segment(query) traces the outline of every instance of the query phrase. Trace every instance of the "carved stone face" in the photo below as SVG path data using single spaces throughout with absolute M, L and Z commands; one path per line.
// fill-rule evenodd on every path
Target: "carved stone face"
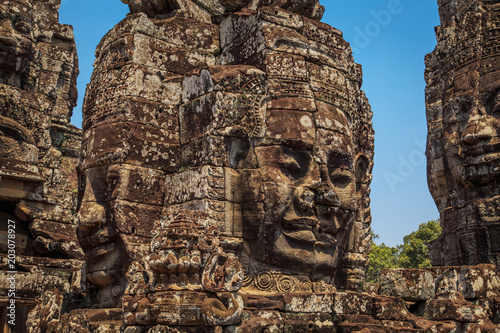
M 478 105 L 472 108 L 469 115 L 466 127 L 461 136 L 461 156 L 464 162 L 464 175 L 465 179 L 475 182 L 485 183 L 500 175 L 500 169 L 499 165 L 500 155 L 500 139 L 498 135 L 500 128 L 500 86 L 485 92 L 481 93 Z
M 21 83 L 22 79 L 21 74 L 25 71 L 26 67 L 29 62 L 33 46 L 33 20 L 32 15 L 33 9 L 30 1 L 16 1 L 15 4 L 0 5 L 0 83 L 2 83 L 17 87 L 21 87 Z
M 87 278 L 95 288 L 92 297 L 100 307 L 117 307 L 126 285 L 125 274 L 130 262 L 141 257 L 149 245 L 154 222 L 159 220 L 163 197 L 163 179 L 161 171 L 141 166 L 134 158 L 136 150 L 130 151 L 111 141 L 107 125 L 98 125 L 89 129 L 85 134 L 82 147 L 79 169 L 80 180 L 77 235 L 86 257 Z M 146 140 L 141 140 L 136 143 L 142 151 L 148 148 Z M 111 128 L 118 130 L 123 123 L 111 123 Z M 139 140 L 137 136 L 129 135 L 130 140 Z M 122 136 L 121 132 L 115 136 Z
M 317 114 L 316 123 L 311 114 L 295 111 L 276 111 L 289 119 L 285 122 L 279 123 L 282 132 L 292 136 L 285 143 L 254 147 L 263 194 L 263 201 L 248 202 L 243 205 L 243 228 L 250 254 L 250 270 L 260 270 L 258 266 L 264 264 L 269 269 L 278 269 L 287 274 L 301 274 L 310 275 L 314 280 L 326 279 L 328 283 L 334 276 L 346 247 L 356 214 L 357 209 L 356 182 L 354 172 L 354 158 L 347 117 L 343 112 L 324 103 L 323 110 Z M 280 141 L 275 139 L 281 134 L 274 134 L 273 122 L 268 120 L 268 131 L 266 140 L 270 143 Z M 255 221 L 247 220 L 246 216 L 254 217 L 250 212 L 262 211 L 262 220 L 258 228 Z M 338 133 L 319 128 L 319 124 L 324 123 L 337 123 Z M 240 186 L 251 186 L 256 183 L 241 180 Z M 273 111 L 268 111 L 268 116 L 274 117 Z
M 86 255 L 87 271 L 87 278 L 90 282 L 99 287 L 96 297 L 102 307 L 117 306 L 118 297 L 122 295 L 125 285 L 122 280 L 128 258 L 124 255 L 123 244 L 120 243 L 116 226 L 117 222 L 115 219 L 116 215 L 115 203 L 112 199 L 114 191 L 123 180 L 120 176 L 118 164 L 109 166 L 92 167 L 84 171 L 85 187 L 78 214 L 79 223 L 78 232 L 80 243 Z
M 500 157 L 500 140 L 499 136 L 500 124 L 500 87 L 498 82 L 479 90 L 479 98 L 471 94 L 456 97 L 445 103 L 443 116 L 444 130 L 444 148 L 447 161 L 451 168 L 453 176 L 462 182 L 467 182 L 478 185 L 487 183 L 500 175 L 499 161 Z M 481 83 L 484 79 L 479 79 Z
M 433 265 L 474 265 L 487 262 L 498 263 L 499 258 L 498 233 L 499 228 L 498 209 L 500 170 L 500 101 L 499 56 L 497 50 L 495 23 L 500 19 L 494 3 L 481 3 L 464 6 L 459 2 L 440 4 L 441 27 L 436 28 L 438 43 L 435 51 L 426 57 L 426 94 L 427 116 L 429 126 L 427 147 L 429 188 L 440 212 L 443 232 L 439 239 L 431 244 L 429 253 Z

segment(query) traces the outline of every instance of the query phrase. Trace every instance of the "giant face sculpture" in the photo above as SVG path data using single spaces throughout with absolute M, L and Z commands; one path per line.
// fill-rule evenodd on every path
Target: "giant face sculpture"
M 130 262 L 142 258 L 158 221 L 182 210 L 203 212 L 220 232 L 225 250 L 238 254 L 249 275 L 254 276 L 266 271 L 305 276 L 315 281 L 332 282 L 337 272 L 346 267 L 345 276 L 363 275 L 369 247 L 369 223 L 368 198 L 373 149 L 371 114 L 364 95 L 360 90 L 361 70 L 353 61 L 348 45 L 337 30 L 278 7 L 283 6 L 301 7 L 294 1 L 276 2 L 276 6 L 263 9 L 262 15 L 252 12 L 232 14 L 219 26 L 193 14 L 191 1 L 129 1 L 132 12 L 138 11 L 109 32 L 98 47 L 96 66 L 85 100 L 84 125 L 80 170 L 82 180 L 79 237 L 87 259 L 87 277 L 97 289 L 96 302 L 102 306 L 115 306 L 119 304 L 126 269 Z M 339 59 L 332 57 L 334 46 L 341 54 Z M 187 6 L 178 12 L 173 7 L 182 4 Z M 244 28 L 248 24 L 257 27 L 257 31 Z M 303 54 L 311 45 L 315 46 L 307 56 Z M 307 2 L 315 9 L 318 1 Z M 298 24 L 286 28 L 289 20 Z M 273 52 L 261 51 L 270 47 Z
M 304 276 L 313 280 L 334 283 L 337 274 L 344 269 L 342 287 L 347 285 L 346 279 L 350 279 L 352 288 L 362 280 L 365 257 L 363 248 L 368 232 L 362 232 L 369 224 L 367 195 L 371 172 L 370 153 L 372 131 L 369 123 L 364 123 L 369 116 L 363 95 L 348 84 L 342 86 L 354 96 L 357 109 L 340 99 L 330 99 L 326 86 L 344 82 L 346 76 L 334 69 L 308 64 L 310 71 L 302 71 L 307 76 L 294 81 L 283 82 L 279 78 L 287 74 L 268 75 L 254 67 L 244 66 L 210 67 L 184 79 L 184 94 L 187 102 L 180 107 L 181 141 L 188 147 L 199 139 L 217 141 L 222 135 L 225 149 L 217 145 L 204 151 L 204 162 L 197 158 L 185 160 L 189 168 L 171 176 L 167 176 L 166 205 L 186 209 L 190 207 L 217 207 L 225 199 L 225 214 L 220 220 L 224 236 L 241 237 L 243 241 L 241 260 L 251 278 L 265 272 Z M 304 69 L 307 65 L 300 57 L 284 54 L 274 54 L 268 58 L 268 67 L 284 72 Z M 325 88 L 326 93 L 314 98 L 309 84 L 303 84 L 304 79 Z M 200 169 L 199 165 L 211 165 L 211 171 Z M 194 185 L 195 189 L 189 189 L 189 181 L 203 185 Z M 213 208 L 213 215 L 217 216 L 218 208 Z M 209 173 L 221 175 L 215 177 Z
M 498 206 L 500 191 L 498 184 L 500 177 L 500 140 L 499 136 L 500 122 L 500 103 L 499 57 L 495 48 L 497 44 L 496 33 L 492 24 L 498 21 L 498 13 L 493 6 L 481 3 L 470 7 L 446 9 L 443 4 L 442 17 L 442 26 L 437 29 L 438 41 L 437 51 L 429 55 L 426 59 L 428 69 L 426 73 L 427 87 L 427 114 L 429 127 L 428 146 L 427 150 L 429 187 L 440 212 L 443 234 L 431 247 L 431 261 L 436 265 L 472 265 L 489 262 L 498 263 L 500 258 L 500 244 L 497 240 L 500 233 L 500 222 L 498 218 Z M 461 12 L 459 16 L 453 17 L 457 11 Z
M 93 160 L 83 151 L 85 157 L 80 165 L 80 176 L 81 194 L 78 217 L 78 236 L 86 257 L 87 278 L 95 287 L 92 291 L 99 307 L 112 307 L 118 305 L 126 286 L 125 273 L 130 262 L 142 257 L 147 251 L 154 223 L 160 219 L 161 206 L 163 197 L 163 177 L 161 171 L 128 163 L 128 161 L 110 159 L 103 163 L 88 163 Z M 85 145 L 84 150 L 90 148 Z
M 465 185 L 479 185 L 489 183 L 500 175 L 498 163 L 500 148 L 500 140 L 498 136 L 500 111 L 499 82 L 491 82 L 485 77 L 479 78 L 479 72 L 468 73 L 468 78 L 476 88 L 463 94 L 451 98 L 443 106 L 444 142 L 447 163 L 452 167 L 454 177 Z M 489 73 L 493 76 L 497 73 Z
M 244 242 L 242 261 L 248 264 L 248 274 L 255 276 L 262 272 L 275 270 L 284 274 L 305 275 L 316 281 L 333 282 L 335 277 L 338 286 L 352 288 L 363 279 L 369 245 L 369 228 L 370 220 L 368 196 L 372 162 L 373 136 L 370 120 L 371 114 L 365 98 L 360 89 L 361 73 L 352 60 L 348 45 L 335 29 L 293 13 L 295 1 L 276 1 L 269 7 L 263 7 L 258 14 L 234 14 L 221 23 L 221 39 L 224 43 L 219 63 L 231 65 L 241 63 L 253 65 L 264 72 L 267 98 L 263 121 L 265 129 L 261 135 L 255 135 L 247 144 L 235 140 L 236 153 L 230 150 L 230 165 L 240 173 L 239 189 L 253 188 L 241 203 L 241 224 Z M 265 28 L 256 32 L 246 28 L 256 21 Z M 339 47 L 343 52 L 339 59 L 332 59 L 333 49 Z M 304 6 L 313 8 L 318 2 L 302 2 Z
M 125 285 L 123 281 L 124 271 L 129 259 L 117 231 L 115 217 L 117 212 L 115 208 L 115 202 L 111 199 L 118 182 L 121 180 L 119 171 L 119 165 L 89 167 L 82 176 L 84 190 L 79 209 L 79 222 L 78 235 L 80 244 L 86 255 L 87 280 L 100 288 L 95 296 L 102 307 L 116 306 L 117 302 L 117 297 L 122 295 Z
M 255 140 L 253 149 L 258 167 L 257 172 L 262 192 L 262 201 L 250 201 L 243 204 L 242 222 L 249 259 L 249 272 L 254 274 L 264 270 L 278 270 L 286 274 L 303 274 L 328 283 L 334 277 L 348 243 L 356 215 L 358 204 L 354 172 L 355 158 L 347 118 L 343 112 L 330 105 L 319 102 L 325 108 L 316 120 L 311 113 L 296 111 L 268 111 L 267 131 L 266 146 Z M 331 132 L 318 127 L 321 121 L 337 124 L 339 132 Z M 262 221 L 245 220 L 246 216 L 254 216 L 255 212 L 261 212 Z M 275 138 L 289 136 L 285 141 Z M 239 183 L 245 187 L 245 179 Z M 242 172 L 242 177 L 246 177 L 246 173 Z
M 500 82 L 492 82 L 491 85 L 480 88 L 479 99 L 476 105 L 472 106 L 469 113 L 466 126 L 460 137 L 461 141 L 461 149 L 460 153 L 464 163 L 464 178 L 474 183 L 486 183 L 492 181 L 500 176 L 500 169 L 499 165 L 500 155 L 500 139 L 498 135 L 500 128 Z M 480 79 L 479 85 L 486 81 Z

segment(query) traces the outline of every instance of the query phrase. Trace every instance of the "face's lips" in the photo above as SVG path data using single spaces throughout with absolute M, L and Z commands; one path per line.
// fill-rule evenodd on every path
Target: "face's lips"
M 484 160 L 485 158 L 485 162 L 489 162 L 500 159 L 500 153 L 490 153 L 492 154 L 485 155 Z
M 84 233 L 80 232 L 79 231 L 78 236 L 79 242 L 82 249 L 89 251 L 93 251 L 100 248 L 101 246 L 105 246 L 110 244 L 114 244 L 116 241 L 118 236 L 116 232 L 110 233 L 109 227 L 95 232 Z
M 468 156 L 473 156 L 492 153 L 496 152 L 500 152 L 500 144 L 477 144 L 479 145 L 469 146 L 463 147 L 461 154 L 463 157 Z
M 282 232 L 287 238 L 300 243 L 312 244 L 316 243 L 316 238 L 313 232 L 313 228 L 317 226 L 319 222 L 315 216 L 300 217 L 293 213 L 288 213 L 285 217 L 282 222 Z
M 282 232 L 289 238 L 304 243 L 321 243 L 326 246 L 331 246 L 331 244 L 336 242 L 335 234 L 342 226 L 344 220 L 351 220 L 355 213 L 354 209 L 351 207 L 326 206 L 320 205 L 315 207 L 315 211 L 314 215 L 303 217 L 297 216 L 295 212 L 288 212 L 282 222 Z
M 288 238 L 293 240 L 299 243 L 314 244 L 317 242 L 316 237 L 313 232 L 309 230 L 295 231 L 288 231 L 282 230 L 283 234 Z
M 285 217 L 285 218 L 282 223 L 284 229 L 292 231 L 295 230 L 312 230 L 312 228 L 318 224 L 318 222 L 317 218 L 313 217 L 303 217 L 305 218 L 296 217 L 292 219 L 288 218 Z
M 99 259 L 108 255 L 117 249 L 117 247 L 115 243 L 110 243 L 106 244 L 103 244 L 99 246 L 94 248 L 87 253 L 87 256 L 92 259 Z
M 87 273 L 100 272 L 107 272 L 111 273 L 114 272 L 121 267 L 124 267 L 119 263 L 122 261 L 121 256 L 122 256 L 119 252 L 117 244 L 105 244 L 93 249 L 86 254 L 87 268 Z
M 495 144 L 493 145 L 479 145 L 471 147 L 467 147 L 461 151 L 460 157 L 462 157 L 465 166 L 469 166 L 485 164 L 496 160 L 500 159 L 500 144 Z

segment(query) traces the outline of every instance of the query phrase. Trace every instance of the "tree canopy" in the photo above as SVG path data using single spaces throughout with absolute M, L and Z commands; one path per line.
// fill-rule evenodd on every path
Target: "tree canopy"
M 378 245 L 373 240 L 378 238 L 378 235 L 372 233 L 372 249 L 370 256 L 370 264 L 367 275 L 368 282 L 379 282 L 379 277 L 382 270 L 386 268 L 416 268 L 431 267 L 428 251 L 427 244 L 435 239 L 440 235 L 442 230 L 440 226 L 439 219 L 420 224 L 418 229 L 403 238 L 403 244 L 395 247 L 391 247 L 384 244 Z

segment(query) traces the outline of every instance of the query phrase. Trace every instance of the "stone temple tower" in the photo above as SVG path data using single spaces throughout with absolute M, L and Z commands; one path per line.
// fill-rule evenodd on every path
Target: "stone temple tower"
M 435 265 L 470 265 L 484 263 L 500 264 L 500 41 L 500 4 L 496 1 L 461 1 L 439 0 L 441 24 L 436 30 L 438 43 L 435 50 L 426 57 L 426 97 L 428 128 L 428 142 L 427 147 L 429 187 L 440 212 L 443 235 L 430 246 L 431 261 Z
M 91 303 L 103 308 L 124 308 L 126 325 L 233 325 L 240 320 L 243 305 L 239 290 L 252 294 L 271 293 L 330 293 L 336 289 L 358 289 L 363 283 L 371 243 L 369 197 L 373 156 L 373 133 L 370 107 L 361 87 L 362 73 L 340 31 L 320 22 L 324 9 L 317 0 L 299 1 L 169 1 L 127 0 L 131 13 L 105 36 L 97 48 L 94 72 L 86 93 L 84 108 L 83 140 L 79 168 L 80 188 L 78 236 L 86 257 L 86 279 Z M 186 226 L 187 230 L 205 229 L 205 234 L 173 235 L 171 223 Z M 179 296 L 178 304 L 168 300 L 173 293 Z M 164 244 L 171 234 L 178 242 Z M 216 236 L 206 240 L 208 229 Z M 215 309 L 227 307 L 219 316 Z

